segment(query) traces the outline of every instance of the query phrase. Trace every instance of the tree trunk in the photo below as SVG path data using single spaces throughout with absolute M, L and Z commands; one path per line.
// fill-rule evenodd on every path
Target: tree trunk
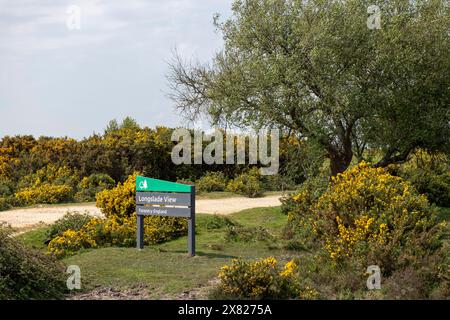
M 331 154 L 329 155 L 330 161 L 330 165 L 331 175 L 334 176 L 345 171 L 347 169 L 351 162 L 352 158 L 352 153 L 350 150 L 350 155 L 347 154 L 347 152 L 344 154 L 340 153 Z
M 349 135 L 346 135 L 343 140 L 343 143 L 338 147 L 332 145 L 328 146 L 327 150 L 328 152 L 328 156 L 330 160 L 330 165 L 331 175 L 334 176 L 345 171 L 351 163 L 353 157 L 352 144 L 351 140 Z

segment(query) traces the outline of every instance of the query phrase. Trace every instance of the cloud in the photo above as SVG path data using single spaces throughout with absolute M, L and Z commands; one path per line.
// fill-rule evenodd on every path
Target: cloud
M 0 0 L 0 110 L 0 135 L 7 134 L 27 133 L 53 135 L 66 135 L 78 137 L 90 134 L 93 130 L 100 131 L 108 120 L 129 115 L 138 119 L 143 119 L 141 124 L 152 126 L 160 124 L 171 126 L 179 126 L 179 120 L 165 94 L 168 90 L 165 76 L 172 51 L 176 47 L 181 55 L 189 58 L 196 57 L 202 61 L 209 59 L 221 46 L 220 36 L 215 33 L 211 22 L 214 12 L 228 13 L 232 0 L 7 0 Z M 71 4 L 81 7 L 81 30 L 71 30 L 66 27 L 67 9 Z

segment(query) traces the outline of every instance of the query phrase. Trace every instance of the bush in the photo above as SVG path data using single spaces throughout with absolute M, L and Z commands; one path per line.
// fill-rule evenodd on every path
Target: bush
M 59 167 L 58 165 L 50 164 L 36 171 L 36 172 L 22 178 L 18 184 L 18 189 L 33 188 L 37 188 L 43 185 L 65 185 L 71 187 L 72 190 L 75 190 L 79 180 L 78 173 L 77 171 L 66 166 Z
M 261 195 L 263 190 L 262 189 L 261 177 L 258 168 L 252 168 L 249 172 L 241 174 L 236 178 L 228 183 L 227 187 L 227 191 L 235 193 L 244 195 L 248 197 L 256 197 Z
M 0 197 L 3 196 L 3 197 L 12 195 L 13 193 L 12 188 L 12 184 L 10 181 L 4 180 L 0 180 Z
M 229 242 L 248 242 L 263 241 L 267 241 L 274 240 L 274 237 L 265 229 L 261 227 L 246 227 L 239 225 L 229 225 L 227 229 L 225 236 L 225 240 Z
M 333 178 L 332 185 L 318 200 L 311 208 L 313 215 L 316 219 L 313 226 L 316 234 L 325 243 L 325 247 L 333 260 L 355 255 L 366 261 L 365 265 L 374 264 L 379 265 L 385 272 L 413 262 L 409 252 L 413 249 L 419 254 L 432 253 L 439 245 L 437 238 L 439 229 L 436 223 L 434 213 L 425 197 L 416 193 L 409 184 L 400 178 L 391 175 L 381 168 L 372 168 L 363 163 Z
M 72 254 L 81 249 L 86 248 L 94 248 L 111 245 L 116 246 L 131 247 L 136 245 L 136 214 L 123 218 L 113 215 L 105 219 L 97 218 L 93 218 L 79 230 L 75 231 L 70 229 L 65 231 L 62 235 L 58 236 L 51 240 L 48 246 L 49 251 L 58 257 L 61 257 Z M 183 219 L 178 218 L 153 216 L 144 218 L 144 243 L 148 245 L 155 244 L 170 240 L 187 233 L 187 221 Z
M 65 202 L 69 202 L 72 198 L 73 193 L 73 189 L 69 186 L 65 185 L 57 185 L 43 184 L 37 187 L 32 187 L 23 189 L 15 194 L 16 198 L 24 203 L 28 205 L 41 204 L 53 204 Z
M 24 247 L 9 236 L 5 230 L 0 229 L 0 300 L 7 299 L 54 299 L 61 298 L 67 289 L 65 282 L 66 278 L 64 266 L 50 256 L 42 254 L 39 251 Z
M 0 211 L 2 211 L 10 209 L 21 205 L 21 201 L 13 196 L 0 196 Z
M 97 194 L 96 199 L 96 205 L 106 217 L 114 216 L 123 217 L 127 217 L 133 214 L 136 210 L 135 205 L 135 199 L 136 193 L 135 188 L 137 173 L 133 175 L 129 176 L 127 180 L 123 184 L 119 183 L 116 187 L 110 190 L 105 190 Z
M 318 297 L 317 292 L 313 289 L 302 285 L 299 281 L 298 269 L 297 264 L 293 261 L 288 262 L 282 267 L 279 266 L 277 260 L 271 257 L 253 262 L 245 262 L 234 258 L 230 266 L 223 266 L 219 274 L 220 283 L 216 289 L 212 294 L 214 299 L 308 299 L 314 299 Z
M 450 207 L 450 162 L 445 154 L 435 154 L 427 152 L 423 150 L 418 150 L 409 162 L 400 166 L 391 166 L 390 169 L 403 178 L 407 180 L 415 187 L 418 192 L 426 195 L 430 202 L 434 203 L 439 206 L 446 207 Z
M 320 175 L 306 180 L 295 193 L 289 194 L 281 199 L 282 204 L 281 209 L 283 213 L 288 215 L 288 222 L 283 231 L 283 238 L 289 241 L 288 246 L 292 244 L 296 247 L 302 248 L 302 250 L 306 248 L 311 248 L 315 246 L 315 237 L 312 226 L 313 217 L 310 211 L 310 208 L 322 195 L 326 190 L 329 184 L 329 177 Z
M 75 196 L 75 199 L 80 202 L 94 201 L 97 193 L 101 192 L 107 189 L 111 189 L 115 186 L 115 182 L 109 175 L 105 174 L 93 174 L 88 177 L 84 177 L 78 185 L 78 191 Z
M 395 298 L 428 298 L 434 295 L 442 298 L 445 285 L 443 281 L 448 275 L 448 264 L 445 260 L 445 250 L 442 246 L 443 224 L 437 222 L 434 208 L 430 206 L 425 196 L 418 194 L 410 184 L 399 177 L 391 175 L 384 169 L 371 167 L 364 162 L 331 179 L 331 183 L 325 191 L 315 192 L 314 188 L 303 188 L 295 195 L 291 197 L 285 209 L 289 216 L 289 221 L 297 227 L 293 232 L 296 238 L 300 234 L 310 238 L 310 242 L 318 247 L 308 273 L 322 295 L 332 298 L 373 298 L 365 288 L 366 270 L 369 265 L 378 265 L 382 272 L 383 289 L 376 297 Z M 401 274 L 411 274 L 411 282 L 405 277 Z
M 294 197 L 294 201 L 298 201 L 301 210 L 291 212 L 299 222 L 312 228 L 314 235 L 335 264 L 351 266 L 353 270 L 364 272 L 369 265 L 378 265 L 382 271 L 383 277 L 387 278 L 404 270 L 414 269 L 421 280 L 421 286 L 431 292 L 432 288 L 439 285 L 441 267 L 445 265 L 441 238 L 444 225 L 438 224 L 434 210 L 429 204 L 425 196 L 418 194 L 411 185 L 399 177 L 392 176 L 383 168 L 371 168 L 366 163 L 361 164 L 333 178 L 328 190 L 308 207 L 304 202 L 309 196 L 301 193 Z
M 52 224 L 47 232 L 46 237 L 46 243 L 50 242 L 53 239 L 57 236 L 61 236 L 64 232 L 68 230 L 79 231 L 89 222 L 90 222 L 92 218 L 89 214 L 85 213 L 80 213 L 75 211 L 73 212 L 69 212 L 59 219 Z
M 205 215 L 202 219 L 197 221 L 197 224 L 199 228 L 204 228 L 207 230 L 213 230 L 220 229 L 225 227 L 234 226 L 235 224 L 232 220 L 225 216 L 215 214 L 213 215 Z
M 205 192 L 224 191 L 226 187 L 226 183 L 227 181 L 223 173 L 221 172 L 207 172 L 206 174 L 196 181 L 196 189 L 201 192 Z
M 415 187 L 418 192 L 426 195 L 430 202 L 434 203 L 439 206 L 444 207 L 450 207 L 450 174 L 448 173 L 437 175 L 429 171 L 417 169 L 414 173 L 408 174 L 405 178 Z
M 293 190 L 295 187 L 295 182 L 289 177 L 284 175 L 276 174 L 277 175 L 273 175 L 265 176 L 263 180 L 263 188 L 264 190 L 273 191 L 280 191 Z

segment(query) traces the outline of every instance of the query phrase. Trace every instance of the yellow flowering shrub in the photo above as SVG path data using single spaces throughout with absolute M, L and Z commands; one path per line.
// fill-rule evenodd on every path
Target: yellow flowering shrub
M 417 262 L 418 257 L 431 254 L 441 245 L 439 240 L 441 227 L 435 220 L 435 212 L 429 204 L 425 196 L 418 194 L 409 184 L 399 177 L 390 175 L 384 168 L 372 168 L 366 163 L 362 163 L 331 179 L 330 187 L 310 208 L 310 216 L 314 233 L 323 244 L 330 257 L 336 261 L 351 257 L 359 259 L 362 265 L 377 264 L 387 273 L 399 267 Z
M 136 245 L 136 214 L 126 217 L 111 216 L 105 219 L 94 217 L 78 231 L 69 230 L 51 240 L 48 246 L 49 251 L 59 257 L 71 254 L 83 248 L 94 248 L 102 246 L 118 246 L 131 247 Z M 187 233 L 187 221 L 180 218 L 154 217 L 145 217 L 144 222 L 144 244 L 155 244 L 170 240 Z
M 129 216 L 135 212 L 135 198 L 136 194 L 135 189 L 136 178 L 138 174 L 138 172 L 128 177 L 128 178 L 123 184 L 119 183 L 115 188 L 108 190 L 104 190 L 96 195 L 96 205 L 106 217 L 112 216 L 113 215 L 121 217 L 125 217 Z
M 215 292 L 223 297 L 238 299 L 313 299 L 318 298 L 318 294 L 314 289 L 300 284 L 297 264 L 293 261 L 288 262 L 284 266 L 280 266 L 277 260 L 273 256 L 268 258 L 259 260 L 252 262 L 247 262 L 233 258 L 231 265 L 226 265 L 222 267 L 219 274 L 220 283 Z
M 41 184 L 40 186 L 34 187 L 25 188 L 15 194 L 15 197 L 20 201 L 28 205 L 38 204 L 42 203 L 53 204 L 57 203 L 66 202 L 70 200 L 73 194 L 73 190 L 70 186 L 66 185 L 61 185 Z
M 48 246 L 49 251 L 53 253 L 57 257 L 62 257 L 73 253 L 83 248 L 93 248 L 97 247 L 97 244 L 93 238 L 88 234 L 83 231 L 76 231 L 69 229 L 60 236 L 58 236 L 51 240 Z

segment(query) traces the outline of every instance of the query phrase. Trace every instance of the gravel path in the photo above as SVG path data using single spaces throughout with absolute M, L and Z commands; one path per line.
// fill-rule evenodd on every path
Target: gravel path
M 45 206 L 29 208 L 22 208 L 0 212 L 0 224 L 5 223 L 16 229 L 30 228 L 41 223 L 50 224 L 62 217 L 69 211 L 73 211 L 86 212 L 93 216 L 102 216 L 101 211 L 92 204 L 53 206 Z M 274 195 L 260 198 L 254 198 L 236 197 L 220 199 L 202 199 L 196 200 L 196 212 L 200 213 L 225 215 L 247 209 L 261 207 L 271 207 L 280 205 L 280 199 L 281 195 Z

